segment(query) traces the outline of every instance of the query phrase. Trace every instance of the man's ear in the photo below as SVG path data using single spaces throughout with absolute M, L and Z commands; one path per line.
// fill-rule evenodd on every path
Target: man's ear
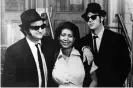
M 104 17 L 101 16 L 101 22 L 105 21 L 104 20 Z
M 106 16 L 104 17 L 101 16 L 101 21 L 104 21 L 106 18 Z

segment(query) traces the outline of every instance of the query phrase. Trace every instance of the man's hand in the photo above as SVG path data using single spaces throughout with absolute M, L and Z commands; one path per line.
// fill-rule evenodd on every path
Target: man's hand
M 88 65 L 90 65 L 90 64 L 93 60 L 93 55 L 91 51 L 90 52 L 90 48 L 86 47 L 84 47 L 83 50 L 83 61 L 84 63 L 86 59 L 88 61 Z

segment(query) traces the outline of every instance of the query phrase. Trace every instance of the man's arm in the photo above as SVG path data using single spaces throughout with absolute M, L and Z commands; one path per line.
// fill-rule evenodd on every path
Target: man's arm
M 3 82 L 2 86 L 5 87 L 11 87 L 15 86 L 16 78 L 15 74 L 16 72 L 16 65 L 14 61 L 13 60 L 12 54 L 11 56 L 8 52 L 8 50 L 5 55 L 5 60 L 3 74 Z
M 118 44 L 118 48 L 119 52 L 118 50 L 119 58 L 118 60 L 120 61 L 118 61 L 119 65 L 118 67 L 120 68 L 118 68 L 121 73 L 120 76 L 121 74 L 121 80 L 124 81 L 126 80 L 126 78 L 128 75 L 130 71 L 131 62 L 130 55 L 128 48 L 128 46 L 125 40 L 124 36 L 121 35 L 118 42 L 119 46 Z

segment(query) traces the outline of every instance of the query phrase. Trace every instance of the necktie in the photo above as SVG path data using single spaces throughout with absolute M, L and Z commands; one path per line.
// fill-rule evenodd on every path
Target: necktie
M 39 43 L 35 45 L 37 48 L 37 52 L 39 65 L 40 68 L 42 81 L 41 86 L 44 85 L 45 85 L 44 74 L 43 65 L 41 55 L 41 53 L 40 53 L 38 45 L 41 45 Z
M 96 38 L 98 38 L 98 36 L 96 35 L 93 36 L 94 41 L 94 45 L 93 43 L 94 47 L 93 46 L 94 50 L 95 54 L 97 54 L 98 53 L 97 48 L 96 42 Z

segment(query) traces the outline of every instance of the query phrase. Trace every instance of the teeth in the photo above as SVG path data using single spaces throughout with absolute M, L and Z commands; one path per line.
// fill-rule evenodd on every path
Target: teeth
M 70 43 L 63 43 L 65 45 Z
M 65 44 L 69 44 L 67 43 L 62 43 Z

